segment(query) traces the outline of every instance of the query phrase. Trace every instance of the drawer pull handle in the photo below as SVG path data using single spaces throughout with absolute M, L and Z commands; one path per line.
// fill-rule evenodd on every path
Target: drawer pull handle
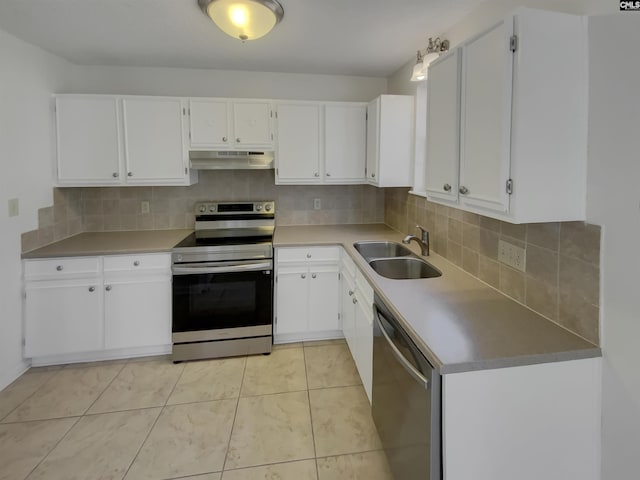
M 351 296 L 355 293 L 354 292 L 353 290 L 349 290 L 348 292 L 349 296 Z
M 133 262 L 133 265 L 137 267 L 138 266 L 140 265 L 140 262 L 136 260 L 136 261 Z
M 353 305 L 354 304 L 357 304 L 357 299 L 354 297 L 352 300 Z
M 301 274 L 301 278 L 304 279 L 306 278 L 306 274 Z
M 451 185 L 447 183 L 443 187 L 444 191 L 449 192 L 453 189 L 452 188 Z
M 310 258 L 313 256 L 309 253 L 307 253 L 306 256 L 306 258 Z
M 313 280 L 314 279 L 317 277 L 315 273 L 313 273 L 312 276 Z
M 112 290 L 112 286 L 110 285 L 108 285 L 105 287 L 106 291 L 110 291 Z
M 61 271 L 63 270 L 63 266 L 60 265 L 59 264 L 56 268 L 57 271 Z
M 88 289 L 89 292 L 93 292 L 95 291 L 95 287 L 94 286 L 90 286 Z
M 223 137 L 222 138 L 223 142 L 227 142 L 227 137 L 225 136 Z
M 470 192 L 469 191 L 468 188 L 464 186 L 461 186 L 459 189 L 459 193 L 465 195 Z
M 128 175 L 130 177 L 134 176 L 133 175 L 133 172 L 128 172 L 127 176 Z

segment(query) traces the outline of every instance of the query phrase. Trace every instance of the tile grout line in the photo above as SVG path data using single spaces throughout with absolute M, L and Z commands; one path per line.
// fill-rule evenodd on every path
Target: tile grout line
M 242 386 L 243 386 L 249 357 L 245 356 L 244 366 L 236 403 L 233 420 L 231 426 L 229 437 L 222 467 L 221 472 L 221 479 L 223 477 L 229 453 L 230 446 L 233 435 L 239 407 L 239 403 L 241 398 Z
M 26 402 L 32 397 L 42 388 L 60 374 L 62 369 L 55 371 L 56 372 L 50 379 L 45 381 L 40 385 L 29 395 L 24 399 L 4 416 L 0 420 L 0 424 L 21 423 L 19 422 L 5 422 L 4 420 L 7 418 L 16 410 Z M 30 371 L 28 370 L 22 374 L 22 375 L 12 382 L 13 383 L 27 374 Z M 63 418 L 70 418 L 68 417 L 60 417 Z
M 122 479 L 126 478 L 131 468 L 132 467 L 150 436 L 162 414 L 165 410 L 168 400 L 173 392 L 177 384 L 184 373 L 185 367 L 184 365 L 180 374 L 176 380 L 172 389 L 164 403 L 164 406 L 160 407 L 147 407 L 150 408 L 160 408 L 157 416 L 146 435 L 144 439 L 141 443 L 135 455 L 127 467 Z M 139 408 L 133 410 L 143 410 Z
M 126 363 L 121 365 L 120 369 L 118 371 L 109 382 L 101 392 L 96 397 L 89 407 L 82 413 L 82 416 L 86 416 L 89 411 L 102 396 L 109 388 L 113 383 L 117 377 L 121 374 L 124 369 L 126 365 Z M 106 413 L 108 412 L 104 412 L 102 413 Z
M 314 461 L 316 469 L 316 478 L 319 479 L 319 474 L 317 460 L 317 449 L 316 445 L 315 434 L 313 424 L 313 416 L 311 406 L 309 383 L 307 364 L 306 354 L 303 348 L 303 359 L 305 370 L 305 379 L 307 386 L 307 391 L 306 389 L 308 403 L 309 407 L 310 422 L 312 438 L 314 453 Z

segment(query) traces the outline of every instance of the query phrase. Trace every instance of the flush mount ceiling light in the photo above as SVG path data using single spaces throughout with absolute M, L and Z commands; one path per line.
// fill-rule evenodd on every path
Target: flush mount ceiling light
M 205 14 L 209 16 L 216 25 L 224 32 L 230 36 L 244 41 L 257 39 L 267 34 L 282 20 L 284 13 L 283 7 L 275 0 L 198 0 L 198 4 Z
M 431 36 L 428 41 L 428 45 L 424 52 L 418 50 L 417 55 L 417 62 L 412 71 L 411 81 L 421 81 L 427 78 L 427 69 L 430 63 L 440 56 L 443 53 L 449 50 L 449 40 L 441 40 L 438 36 L 434 41 Z

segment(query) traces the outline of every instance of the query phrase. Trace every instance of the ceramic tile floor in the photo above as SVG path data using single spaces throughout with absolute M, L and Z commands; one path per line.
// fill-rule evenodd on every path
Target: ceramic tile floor
M 270 356 L 263 355 L 173 364 L 166 357 L 31 369 L 0 393 L 0 480 L 186 479 L 197 480 L 338 480 L 347 479 L 392 480 L 371 417 L 369 403 L 344 340 L 276 346 Z

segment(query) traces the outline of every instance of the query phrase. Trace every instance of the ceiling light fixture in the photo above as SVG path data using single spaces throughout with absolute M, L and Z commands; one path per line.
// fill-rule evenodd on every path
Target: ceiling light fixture
M 438 36 L 434 41 L 431 36 L 428 41 L 428 45 L 424 52 L 418 50 L 417 55 L 417 62 L 412 71 L 411 81 L 421 81 L 427 79 L 427 69 L 430 63 L 440 56 L 443 53 L 449 50 L 449 46 L 450 44 L 448 40 L 442 40 Z
M 267 34 L 282 20 L 284 13 L 283 7 L 275 0 L 198 0 L 198 4 L 205 14 L 225 33 L 232 37 L 245 41 L 257 39 Z

